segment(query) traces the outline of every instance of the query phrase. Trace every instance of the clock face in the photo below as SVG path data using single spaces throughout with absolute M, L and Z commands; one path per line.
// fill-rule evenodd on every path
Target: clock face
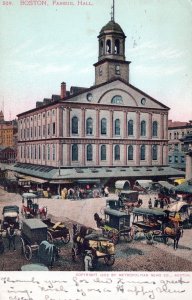
M 90 93 L 88 93 L 87 95 L 87 99 L 90 103 L 92 101 L 93 97 L 94 96 Z
M 142 98 L 141 100 L 141 104 L 144 105 L 146 104 L 146 98 Z

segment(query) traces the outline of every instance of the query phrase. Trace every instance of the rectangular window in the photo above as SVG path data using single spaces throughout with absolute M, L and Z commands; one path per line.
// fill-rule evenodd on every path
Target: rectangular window
M 48 130 L 47 131 L 49 137 L 50 134 L 50 124 L 48 124 Z
M 174 158 L 174 162 L 177 163 L 178 163 L 178 156 L 175 156 Z
M 40 138 L 41 136 L 41 126 L 37 127 L 39 128 L 39 134 L 38 132 Z
M 55 135 L 56 131 L 55 121 L 54 123 L 53 121 L 52 128 L 52 134 Z
M 181 156 L 181 163 L 185 163 L 185 157 L 183 156 Z
M 169 163 L 172 163 L 172 158 L 173 157 L 169 156 Z
M 46 130 L 44 129 L 46 129 L 44 124 L 43 127 L 43 137 L 45 137 L 45 134 Z

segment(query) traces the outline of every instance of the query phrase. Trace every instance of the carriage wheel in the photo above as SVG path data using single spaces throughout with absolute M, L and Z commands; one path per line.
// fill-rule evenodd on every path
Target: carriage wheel
M 114 264 L 115 260 L 115 256 L 113 255 L 106 255 L 105 257 L 104 255 L 104 260 L 106 264 L 106 265 L 111 266 Z
M 125 233 L 124 236 L 123 236 L 125 241 L 129 243 L 130 242 L 133 240 L 133 237 L 129 231 L 126 235 Z
M 75 261 L 77 260 L 77 249 L 73 247 L 71 251 L 72 251 L 72 260 Z
M 24 254 L 25 248 L 25 243 L 22 237 L 20 238 L 21 240 L 21 254 Z
M 52 235 L 48 230 L 47 235 L 47 241 L 52 244 L 53 244 L 53 236 Z
M 116 245 L 119 241 L 119 233 L 114 231 L 115 230 L 110 230 L 107 235 L 108 238 Z
M 26 245 L 24 249 L 24 255 L 27 260 L 31 260 L 32 256 L 32 250 L 30 246 L 28 245 Z
M 104 211 L 106 207 L 101 207 L 100 212 L 103 216 L 104 215 Z
M 61 239 L 64 244 L 68 244 L 70 240 L 70 234 L 69 233 L 66 235 L 61 237 Z

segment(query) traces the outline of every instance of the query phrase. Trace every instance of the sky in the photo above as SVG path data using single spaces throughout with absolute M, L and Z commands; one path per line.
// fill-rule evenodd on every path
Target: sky
M 20 113 L 35 108 L 36 101 L 41 101 L 45 98 L 49 98 L 54 94 L 60 94 L 60 83 L 65 81 L 69 90 L 71 86 L 80 86 L 89 87 L 94 84 L 94 69 L 93 64 L 98 61 L 98 42 L 97 37 L 101 29 L 110 19 L 112 0 L 72 1 L 54 1 L 50 0 L 44 1 L 17 0 L 7 1 L 0 0 L 0 110 L 4 111 L 5 120 L 10 120 Z M 169 119 L 183 121 L 192 120 L 192 0 L 115 0 L 115 20 L 122 28 L 126 36 L 126 60 L 131 61 L 130 70 L 130 83 L 169 107 Z M 28 5 L 34 2 L 38 5 Z M 5 5 L 8 1 L 9 5 Z

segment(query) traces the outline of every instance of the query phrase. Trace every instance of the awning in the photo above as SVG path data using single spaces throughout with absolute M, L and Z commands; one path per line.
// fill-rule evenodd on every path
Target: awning
M 45 183 L 49 181 L 43 179 L 29 176 L 25 176 L 25 177 L 19 180 L 19 181 L 23 180 L 21 181 L 29 181 L 37 183 Z
M 52 184 L 66 184 L 73 183 L 73 180 L 69 180 L 65 179 L 67 180 L 53 180 L 48 183 Z
M 177 192 L 179 193 L 192 194 L 192 180 L 190 180 L 186 182 L 175 187 L 174 186 L 174 190 L 177 194 Z
M 128 190 L 130 187 L 130 182 L 127 180 L 119 180 L 115 182 L 115 188 L 117 189 Z
M 161 186 L 166 188 L 169 189 L 173 189 L 174 187 L 175 186 L 171 184 L 166 181 L 158 181 L 158 182 Z

